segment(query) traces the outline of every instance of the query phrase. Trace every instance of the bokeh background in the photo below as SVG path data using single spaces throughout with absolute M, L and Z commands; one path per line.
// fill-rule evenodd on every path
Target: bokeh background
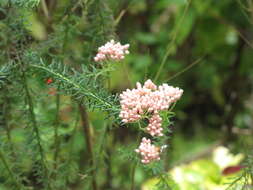
M 4 13 L 4 0 L 0 12 L 0 46 L 3 50 L 0 55 L 0 64 L 5 64 L 9 56 L 8 51 L 12 51 L 12 44 L 23 38 L 28 39 L 31 49 L 36 49 L 47 60 L 54 58 L 62 60 L 66 64 L 73 66 L 86 63 L 92 56 L 87 57 L 87 49 L 94 48 L 93 52 L 108 39 L 114 38 L 123 44 L 130 43 L 130 53 L 122 63 L 116 63 L 115 69 L 110 75 L 110 92 L 114 94 L 119 93 L 128 88 L 134 88 L 136 81 L 143 82 L 150 78 L 158 84 L 166 83 L 182 88 L 184 93 L 174 110 L 176 114 L 170 127 L 173 131 L 169 145 L 167 157 L 167 169 L 177 183 L 179 178 L 179 189 L 195 190 L 208 189 L 225 189 L 223 185 L 225 176 L 224 169 L 230 166 L 236 166 L 240 167 L 240 163 L 252 149 L 253 121 L 253 98 L 252 94 L 253 78 L 253 38 L 253 2 L 249 0 L 118 0 L 107 0 L 101 12 L 112 12 L 115 29 L 110 28 L 111 17 L 104 17 L 104 33 L 109 33 L 103 40 L 97 40 L 95 44 L 90 45 L 91 37 L 86 33 L 93 28 L 87 24 L 87 19 L 93 19 L 83 14 L 86 7 L 81 1 L 67 0 L 49 0 L 45 2 L 49 10 L 48 16 L 40 3 L 37 8 L 30 10 L 14 11 L 12 15 L 17 16 L 22 12 L 25 21 L 25 37 L 16 37 L 19 32 L 18 26 L 11 22 L 6 25 L 6 17 Z M 59 128 L 61 140 L 60 160 L 66 164 L 66 157 L 71 154 L 75 155 L 73 160 L 67 162 L 70 169 L 67 177 L 70 185 L 70 189 L 79 189 L 86 188 L 86 168 L 85 164 L 86 158 L 85 142 L 76 112 L 77 107 L 69 96 L 61 95 Z M 99 182 L 103 190 L 128 189 L 130 184 L 129 166 L 121 150 L 136 147 L 136 130 L 129 127 L 116 126 L 112 128 L 107 137 L 107 144 L 104 148 L 105 159 L 97 176 Z M 49 142 L 53 137 L 52 127 L 54 123 L 55 101 L 55 88 L 45 82 L 47 78 L 41 80 L 31 76 L 29 82 L 34 98 L 36 115 L 40 124 L 43 138 L 48 144 L 44 146 L 49 150 L 53 146 Z M 20 90 L 10 86 L 2 93 L 11 92 L 9 105 L 11 122 L 9 125 L 12 132 L 12 136 L 18 155 L 26 149 L 20 143 L 24 141 L 26 133 L 22 130 L 26 126 L 20 110 L 21 104 L 15 96 Z M 91 111 L 89 117 L 95 136 L 101 132 L 106 116 L 99 112 Z M 138 189 L 148 190 L 152 185 L 152 181 L 146 181 L 150 178 L 142 168 L 137 168 L 136 177 L 136 185 Z M 28 171 L 31 163 L 26 160 L 29 156 L 24 154 L 20 161 Z M 2 98 L 1 103 L 3 108 L 6 99 Z M 54 156 L 48 152 L 48 160 Z M 2 129 L 2 136 L 6 132 Z

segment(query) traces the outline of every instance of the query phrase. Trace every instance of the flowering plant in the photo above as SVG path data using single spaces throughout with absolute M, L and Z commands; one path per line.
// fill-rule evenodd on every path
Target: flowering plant
M 128 89 L 121 94 L 120 97 L 121 110 L 119 115 L 122 120 L 122 122 L 127 123 L 136 122 L 142 119 L 148 119 L 148 126 L 143 130 L 147 133 L 153 137 L 157 136 L 160 137 L 164 135 L 163 130 L 162 119 L 159 112 L 163 111 L 167 112 L 171 105 L 182 97 L 183 89 L 175 88 L 166 84 L 161 85 L 157 87 L 150 79 L 145 82 L 143 87 L 138 81 L 135 89 L 130 90 Z M 151 145 L 151 140 L 149 139 L 143 138 L 139 148 L 135 151 L 143 157 L 142 163 L 149 163 L 154 160 L 160 160 L 160 148 L 153 145 Z

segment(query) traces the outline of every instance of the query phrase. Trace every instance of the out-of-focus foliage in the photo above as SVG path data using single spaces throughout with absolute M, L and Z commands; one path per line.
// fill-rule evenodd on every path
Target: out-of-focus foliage
M 236 176 L 230 181 L 220 174 L 223 168 L 209 157 L 181 166 L 176 165 L 193 158 L 216 142 L 225 143 L 234 154 L 244 153 L 245 157 L 245 169 L 235 186 L 242 187 L 241 183 L 253 176 L 252 167 L 252 158 L 247 156 L 253 153 L 246 149 L 252 149 L 253 99 L 252 93 L 253 79 L 253 41 L 253 4 L 250 0 L 81 0 L 0 0 L 0 160 L 0 189 L 15 190 L 24 186 L 29 189 L 40 189 L 49 184 L 54 184 L 49 189 L 91 189 L 93 172 L 101 190 L 130 190 L 132 164 L 137 159 L 133 151 L 137 147 L 135 126 L 121 126 L 117 119 L 118 105 L 116 93 L 131 87 L 138 81 L 142 82 L 149 78 L 160 84 L 165 82 L 184 89 L 183 97 L 175 107 L 176 117 L 170 124 L 172 138 L 168 140 L 168 153 L 163 155 L 165 163 L 159 163 L 145 167 L 137 163 L 134 180 L 136 189 L 140 189 L 144 182 L 163 170 L 163 164 L 167 172 L 172 165 L 175 170 L 157 175 L 160 180 L 151 180 L 151 184 L 159 181 L 160 189 L 180 189 L 194 190 L 222 188 L 223 181 L 231 183 Z M 130 44 L 130 53 L 122 63 L 117 63 L 106 71 L 100 71 L 101 65 L 92 62 L 97 48 L 112 38 Z M 79 102 L 87 107 L 92 139 L 95 143 L 94 152 L 95 168 L 91 167 L 86 138 L 79 112 Z M 182 181 L 173 180 L 177 171 L 182 175 Z M 225 155 L 221 160 L 229 164 L 229 156 Z M 87 89 L 95 96 L 86 98 Z M 106 106 L 100 102 L 109 102 Z M 10 170 L 6 169 L 6 162 Z M 52 83 L 47 83 L 49 78 Z
M 243 169 L 236 172 L 231 172 L 231 174 L 224 175 L 222 171 L 227 167 L 239 165 L 242 160 L 244 156 L 242 154 L 234 155 L 228 152 L 230 151 L 224 147 L 217 147 L 213 152 L 213 158 L 207 159 L 200 159 L 192 162 L 188 164 L 183 164 L 175 167 L 170 170 L 169 174 L 174 181 L 178 184 L 178 189 L 183 190 L 197 190 L 201 189 L 214 190 L 223 190 L 228 188 L 233 178 L 234 179 L 243 174 Z M 143 185 L 142 190 L 150 190 L 154 189 L 156 184 L 158 180 L 154 179 L 150 179 Z M 240 179 L 237 183 L 237 189 L 250 189 L 250 185 L 247 187 L 244 183 L 243 179 Z M 251 184 L 250 178 L 247 184 Z
M 176 77 L 169 81 L 175 83 L 184 88 L 185 92 L 183 100 L 177 108 L 179 109 L 178 117 L 184 121 L 184 128 L 190 128 L 187 126 L 197 125 L 221 128 L 220 127 L 228 124 L 224 120 L 227 114 L 231 100 L 230 94 L 235 93 L 239 98 L 239 102 L 233 105 L 236 110 L 232 121 L 235 126 L 242 128 L 247 128 L 252 121 L 240 120 L 241 116 L 245 117 L 251 108 L 242 106 L 244 100 L 248 99 L 252 88 L 252 56 L 251 52 L 252 48 L 251 41 L 252 26 L 250 21 L 252 13 L 247 11 L 238 1 L 214 1 L 210 0 L 204 1 L 199 0 L 183 1 L 161 0 L 163 1 L 133 1 L 129 5 L 128 11 L 123 17 L 118 27 L 121 36 L 131 40 L 132 47 L 131 56 L 128 57 L 128 64 L 131 81 L 142 80 L 146 77 L 150 79 L 154 77 L 163 57 L 168 49 L 170 50 L 170 55 L 164 66 L 160 79 L 161 82 L 168 80 L 176 73 L 181 71 L 199 58 L 203 58 L 201 61 L 186 72 Z M 242 4 L 250 9 L 246 1 L 241 1 Z M 175 34 L 175 42 L 171 44 Z M 125 6 L 121 5 L 123 10 Z
M 41 0 L 1 0 L 0 4 L 1 3 L 3 5 L 7 5 L 5 4 L 11 3 L 21 8 L 33 8 L 39 5 L 40 1 Z

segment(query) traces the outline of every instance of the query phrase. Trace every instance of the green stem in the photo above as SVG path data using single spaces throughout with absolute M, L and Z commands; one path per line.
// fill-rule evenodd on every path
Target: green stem
M 58 159 L 58 157 L 60 149 L 60 141 L 58 133 L 59 124 L 60 124 L 59 120 L 60 102 L 60 94 L 58 93 L 59 89 L 59 86 L 58 86 L 56 94 L 56 111 L 54 127 L 54 143 L 55 147 L 54 158 L 54 168 L 55 172 L 54 177 L 55 178 L 57 177 Z M 62 49 L 62 54 L 64 55 L 65 53 L 67 42 L 68 37 L 67 32 L 68 34 L 68 28 L 64 30 L 64 37 Z M 64 59 L 61 60 L 64 62 Z
M 15 184 L 16 187 L 21 190 L 22 188 L 23 190 L 22 186 L 17 180 L 14 174 L 10 168 L 10 167 L 6 159 L 5 158 L 5 157 L 2 151 L 0 149 L 0 158 L 4 166 L 8 172 L 12 180 Z
M 56 99 L 56 115 L 54 127 L 54 142 L 55 146 L 54 159 L 54 169 L 56 170 L 58 166 L 58 157 L 60 145 L 60 141 L 58 133 L 59 121 L 59 117 L 60 101 L 60 96 L 57 92 Z M 57 173 L 56 175 L 56 172 L 54 177 L 56 177 Z
M 103 189 L 112 189 L 112 180 L 111 180 L 113 176 L 112 173 L 112 150 L 114 150 L 114 145 L 113 141 L 112 136 L 109 136 L 109 127 L 113 126 L 112 125 L 112 123 L 106 123 L 104 127 L 104 129 L 101 135 L 102 140 L 100 141 L 100 145 L 98 150 L 98 155 L 101 155 L 98 157 L 97 169 L 98 167 L 99 161 L 104 161 L 104 164 L 106 164 L 106 174 L 105 172 L 106 178 L 106 182 L 102 188 Z M 102 154 L 101 152 L 103 151 L 103 153 Z M 104 151 L 106 153 L 104 154 Z M 99 153 L 100 152 L 100 154 Z
M 134 190 L 135 186 L 135 174 L 137 166 L 137 161 L 134 161 L 131 173 L 131 190 Z M 139 130 L 137 138 L 137 142 L 139 143 L 141 135 L 141 130 Z M 139 128 L 141 128 L 141 126 L 140 122 L 138 122 Z
M 74 145 L 75 137 L 79 124 L 79 119 L 80 121 L 79 115 L 79 111 L 77 110 L 74 122 L 74 127 L 71 133 L 71 137 L 70 142 L 68 148 L 68 153 L 67 166 L 69 166 L 71 164 L 74 153 Z M 68 189 L 71 183 L 68 179 L 69 176 L 68 175 L 64 175 L 64 177 L 67 182 L 66 184 L 67 188 Z M 72 167 L 67 167 L 67 173 L 69 173 L 71 168 Z
M 21 64 L 22 70 L 23 85 L 24 85 L 25 92 L 28 103 L 28 108 L 30 115 L 33 128 L 33 130 L 35 133 L 35 137 L 37 141 L 37 144 L 39 149 L 41 165 L 43 169 L 44 175 L 44 176 L 46 179 L 45 181 L 47 182 L 46 186 L 50 189 L 51 189 L 49 181 L 48 170 L 46 165 L 44 151 L 41 143 L 41 139 L 37 123 L 34 111 L 34 108 L 31 95 L 30 94 L 28 87 L 27 80 L 23 64 Z
M 172 111 L 176 105 L 177 102 L 174 102 L 171 107 L 170 107 L 168 111 L 169 113 L 172 112 Z
M 109 124 L 105 124 L 105 127 L 104 125 L 103 130 L 100 136 L 100 140 L 101 139 L 99 144 L 98 147 L 97 154 L 98 156 L 95 163 L 95 171 L 97 171 L 99 163 L 99 161 L 103 158 L 101 158 L 103 154 L 101 153 L 105 144 L 106 135 L 107 129 L 108 131 Z
M 135 184 L 135 173 L 137 165 L 137 163 L 136 161 L 133 165 L 133 166 L 131 174 L 131 190 L 134 190 Z
M 44 13 L 44 14 L 48 20 L 49 17 L 49 12 L 47 7 L 46 2 L 45 0 L 41 0 L 42 9 Z
M 14 145 L 12 141 L 11 133 L 11 129 L 8 123 L 8 120 L 9 122 L 10 118 L 8 118 L 10 110 L 9 111 L 10 97 L 9 99 L 6 93 L 4 96 L 3 111 L 3 122 L 5 126 L 8 142 L 9 142 L 11 151 L 11 154 L 15 160 L 16 156 L 14 149 Z M 7 94 L 8 93 L 7 87 L 6 89 L 5 88 Z
M 106 124 L 103 130 L 101 135 L 101 139 L 99 147 L 98 152 L 101 152 L 103 148 L 103 145 L 105 145 L 106 133 L 108 129 L 109 125 L 110 124 Z
M 93 147 L 92 136 L 90 127 L 89 123 L 88 116 L 86 109 L 83 105 L 79 104 L 79 109 L 81 116 L 82 122 L 86 144 L 88 152 L 90 158 L 90 162 L 92 170 L 91 176 L 92 174 L 92 182 L 93 190 L 97 190 L 96 174 L 95 169 L 95 162 L 93 152 Z
M 185 17 L 190 5 L 191 1 L 192 0 L 189 0 L 187 3 L 187 4 L 185 8 L 182 16 L 178 23 L 178 25 L 176 26 L 174 34 L 173 34 L 171 42 L 169 43 L 166 49 L 167 49 L 167 50 L 163 58 L 159 68 L 155 76 L 154 81 L 156 81 L 160 75 L 163 68 L 171 52 L 171 51 L 173 48 L 176 41 L 176 38 L 179 31 L 179 29 L 182 25 L 182 23 Z
M 187 66 L 182 70 L 178 72 L 172 76 L 167 80 L 165 81 L 167 82 L 177 77 L 187 71 L 194 66 L 201 62 L 205 56 L 203 56 L 201 57 L 189 65 Z

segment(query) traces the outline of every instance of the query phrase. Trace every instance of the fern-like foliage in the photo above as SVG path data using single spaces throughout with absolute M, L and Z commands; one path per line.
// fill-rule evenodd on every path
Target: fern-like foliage
M 19 176 L 15 173 L 14 172 L 11 165 L 7 159 L 6 157 L 6 153 L 4 153 L 0 148 L 0 161 L 3 166 L 3 171 L 5 171 L 4 174 L 6 171 L 6 175 L 4 175 L 9 177 L 5 180 L 5 184 L 9 184 L 10 187 L 14 189 L 21 190 L 25 189 L 24 188 L 21 182 L 20 183 L 20 179 Z
M 57 89 L 63 91 L 67 94 L 70 95 L 79 101 L 87 105 L 88 108 L 93 109 L 97 109 L 108 112 L 113 115 L 118 113 L 119 109 L 117 105 L 118 99 L 117 101 L 117 96 L 110 95 L 104 88 L 103 90 L 102 84 L 97 83 L 96 79 L 98 72 L 94 70 L 90 72 L 84 65 L 82 68 L 82 72 L 79 72 L 74 69 L 69 67 L 62 63 L 56 62 L 52 62 L 54 63 L 48 65 L 44 63 L 41 58 L 39 64 L 30 64 L 29 66 L 34 69 L 34 71 L 41 74 L 45 77 L 52 77 L 56 86 L 59 88 Z
M 38 5 L 40 2 L 40 0 L 11 0 L 11 4 L 12 3 L 17 6 L 24 8 L 33 8 L 37 6 L 38 6 Z
M 4 85 L 5 84 L 8 82 L 8 79 L 11 75 L 12 70 L 13 72 L 12 68 L 13 70 L 13 64 L 5 64 L 7 65 L 2 65 L 4 66 L 0 67 L 0 87 L 1 89 Z

